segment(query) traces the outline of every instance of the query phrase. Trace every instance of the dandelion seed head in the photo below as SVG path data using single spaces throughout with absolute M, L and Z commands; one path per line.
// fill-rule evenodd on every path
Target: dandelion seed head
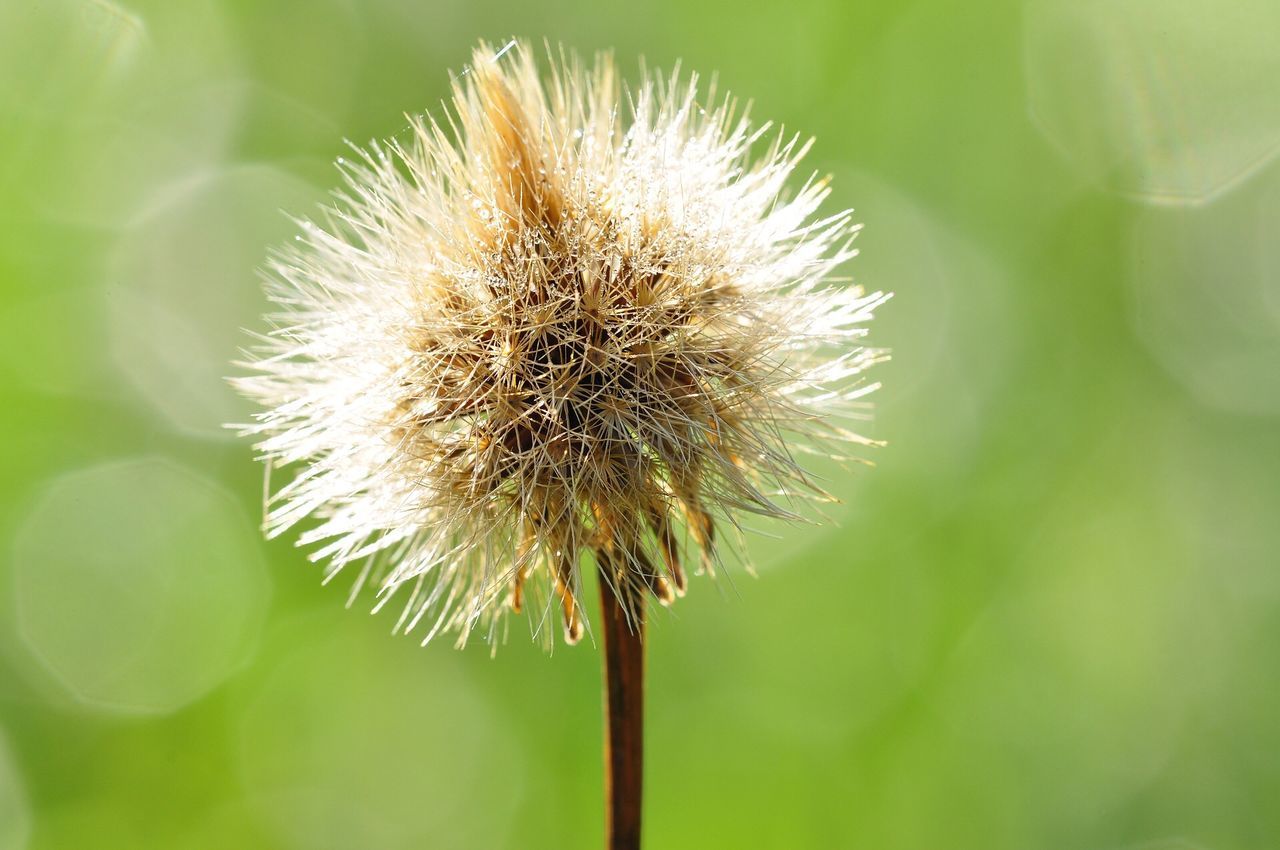
M 792 516 L 801 499 L 824 495 L 792 456 L 796 444 L 870 443 L 842 426 L 874 387 L 860 376 L 883 353 L 860 344 L 873 310 L 887 298 L 835 279 L 836 268 L 853 256 L 851 214 L 817 215 L 830 190 L 822 179 L 787 188 L 808 144 L 751 123 L 730 98 L 700 101 L 697 77 L 647 75 L 634 87 L 623 87 L 608 54 L 586 63 L 563 51 L 549 55 L 545 76 L 526 45 L 479 46 L 466 73 L 456 78 L 446 119 L 413 118 L 405 137 L 373 145 L 337 162 L 346 183 L 336 202 L 275 255 L 266 277 L 276 312 L 236 385 L 264 409 L 245 430 L 270 466 L 293 476 L 268 495 L 265 526 L 272 536 L 311 520 L 298 539 L 331 577 L 349 566 L 356 574 L 352 595 L 374 582 L 381 606 L 396 598 L 401 631 L 492 635 L 506 612 L 527 611 L 535 633 L 549 641 L 556 620 L 569 643 L 582 637 L 582 564 L 592 562 L 634 610 L 653 598 L 666 605 L 686 591 L 686 571 L 712 572 L 737 514 Z

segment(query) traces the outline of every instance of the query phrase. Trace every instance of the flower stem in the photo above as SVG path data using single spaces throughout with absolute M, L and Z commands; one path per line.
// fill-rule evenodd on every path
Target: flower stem
M 604 668 L 607 730 L 605 743 L 607 850 L 640 850 L 643 761 L 644 687 L 643 604 L 630 606 L 634 613 L 629 619 L 626 606 L 611 582 L 603 574 L 600 581 L 604 645 Z

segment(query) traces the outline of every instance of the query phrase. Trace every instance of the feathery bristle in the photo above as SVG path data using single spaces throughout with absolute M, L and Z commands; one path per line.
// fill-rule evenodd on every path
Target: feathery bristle
M 696 549 L 701 571 L 714 570 L 716 519 L 740 511 L 790 516 L 775 495 L 819 494 L 794 460 L 787 441 L 819 434 L 866 443 L 832 425 L 872 388 L 857 377 L 882 354 L 858 344 L 874 308 L 887 298 L 832 281 L 834 268 L 853 256 L 849 213 L 814 219 L 829 190 L 817 180 L 788 195 L 784 187 L 807 146 L 782 135 L 758 153 L 765 130 L 736 115 L 734 102 L 699 104 L 696 79 L 647 77 L 624 97 L 608 55 L 588 67 L 571 57 L 553 57 L 545 84 L 527 47 L 496 52 L 483 44 L 455 86 L 448 125 L 414 118 L 408 139 L 373 145 L 354 162 L 340 161 L 348 185 L 337 206 L 303 228 L 297 243 L 275 257 L 268 282 L 275 328 L 237 385 L 266 409 L 247 430 L 273 465 L 299 464 L 295 478 L 270 496 L 266 523 L 273 536 L 312 516 L 320 523 L 299 537 L 333 568 L 371 558 L 385 599 L 409 585 L 404 623 L 467 634 L 505 612 L 528 610 L 531 598 L 555 609 L 569 643 L 582 637 L 581 564 L 587 554 L 631 606 L 644 604 L 644 593 L 668 605 L 687 590 L 685 557 Z

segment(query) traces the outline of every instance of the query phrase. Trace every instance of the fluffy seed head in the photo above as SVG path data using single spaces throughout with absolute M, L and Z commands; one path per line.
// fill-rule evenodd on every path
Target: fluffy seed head
M 883 294 L 868 294 L 831 276 L 852 255 L 850 214 L 815 216 L 828 191 L 824 180 L 785 188 L 807 145 L 750 123 L 731 100 L 699 99 L 697 78 L 647 76 L 634 88 L 623 88 L 607 54 L 588 66 L 563 53 L 551 56 L 544 81 L 529 49 L 513 44 L 500 51 L 483 44 L 455 85 L 448 121 L 414 118 L 406 138 L 372 145 L 352 160 L 339 160 L 346 189 L 270 266 L 267 290 L 279 309 L 237 387 L 264 406 L 249 432 L 269 465 L 297 470 L 268 500 L 266 526 L 273 536 L 310 517 L 317 522 L 298 538 L 334 575 L 346 564 L 359 564 L 353 595 L 371 578 L 379 583 L 380 605 L 397 594 L 405 602 L 398 629 L 457 630 L 460 643 L 478 626 L 492 627 L 506 610 L 533 609 L 534 632 L 550 639 L 544 615 L 556 609 L 569 643 L 581 637 L 581 564 L 591 561 L 635 611 L 650 597 L 667 604 L 685 591 L 687 568 L 712 572 L 721 540 L 740 512 L 787 517 L 797 497 L 822 495 L 793 459 L 793 449 L 821 437 L 867 443 L 838 425 L 872 388 L 857 376 L 881 354 L 857 343 Z

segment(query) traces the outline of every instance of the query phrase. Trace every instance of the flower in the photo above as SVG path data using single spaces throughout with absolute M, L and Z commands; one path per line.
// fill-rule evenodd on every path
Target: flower
M 405 604 L 397 629 L 457 630 L 460 644 L 480 625 L 491 638 L 505 610 L 558 609 L 568 643 L 581 637 L 582 560 L 589 554 L 633 614 L 651 598 L 667 604 L 685 591 L 688 560 L 712 573 L 722 536 L 739 512 L 792 517 L 796 498 L 823 495 L 792 457 L 798 439 L 870 442 L 836 425 L 875 387 L 858 377 L 882 353 L 857 344 L 875 307 L 887 299 L 833 279 L 835 268 L 853 256 L 850 213 L 814 217 L 829 190 L 814 178 L 790 194 L 785 185 L 809 145 L 751 124 L 731 99 L 699 101 L 697 78 L 646 76 L 636 89 L 623 89 L 607 54 L 589 66 L 563 51 L 552 56 L 545 84 L 529 49 L 514 42 L 498 53 L 483 43 L 453 89 L 453 110 L 446 123 L 415 117 L 405 139 L 372 144 L 354 159 L 339 159 L 346 190 L 269 265 L 267 291 L 279 310 L 236 386 L 265 408 L 245 430 L 269 465 L 297 469 L 294 478 L 269 495 L 264 526 L 273 537 L 310 517 L 318 522 L 297 538 L 334 576 L 345 564 L 360 564 L 352 597 L 373 577 L 380 585 L 379 607 L 397 595 Z

